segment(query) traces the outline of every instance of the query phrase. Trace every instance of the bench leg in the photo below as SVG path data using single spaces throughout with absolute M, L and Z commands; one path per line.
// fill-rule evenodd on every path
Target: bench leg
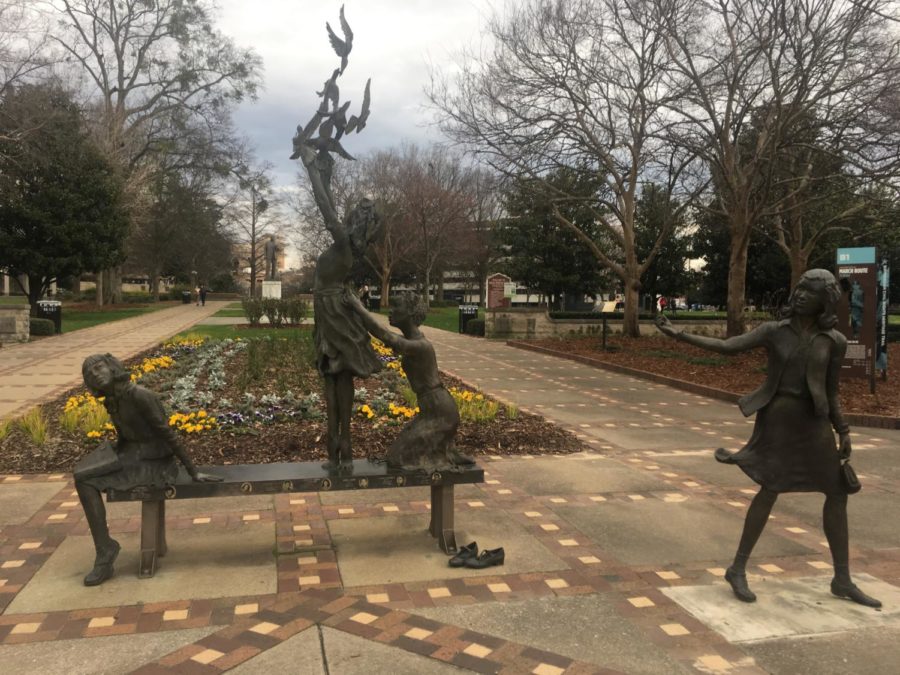
M 446 554 L 452 554 L 457 552 L 454 528 L 454 484 L 449 484 L 431 486 L 431 520 L 429 528 L 430 534 L 438 539 L 439 546 Z
M 159 502 L 159 513 L 157 535 L 157 557 L 162 557 L 166 555 L 167 551 L 166 528 L 165 516 L 166 510 L 166 502 L 163 500 Z
M 161 527 L 164 528 L 164 500 L 142 501 L 141 540 L 141 545 L 139 577 L 144 578 L 152 577 L 155 572 Z

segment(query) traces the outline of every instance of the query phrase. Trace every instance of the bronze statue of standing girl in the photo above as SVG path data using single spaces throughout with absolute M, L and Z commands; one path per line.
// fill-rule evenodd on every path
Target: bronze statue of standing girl
M 722 449 L 716 451 L 717 461 L 737 465 L 761 487 L 749 507 L 736 555 L 725 576 L 737 599 L 753 603 L 757 598 L 747 585 L 746 562 L 763 530 L 779 494 L 787 492 L 824 492 L 823 526 L 833 559 L 834 571 L 831 590 L 834 595 L 871 607 L 879 608 L 882 604 L 859 589 L 850 578 L 847 508 L 847 491 L 841 480 L 841 461 L 849 457 L 851 450 L 849 427 L 842 416 L 838 393 L 838 382 L 842 360 L 847 348 L 846 338 L 834 328 L 837 321 L 835 307 L 840 297 L 840 288 L 833 275 L 825 269 L 813 269 L 803 274 L 790 297 L 785 320 L 768 322 L 743 335 L 722 339 L 689 334 L 678 330 L 664 317 L 657 318 L 657 327 L 666 335 L 699 347 L 724 354 L 733 354 L 759 347 L 765 348 L 768 354 L 767 375 L 762 387 L 740 399 L 739 406 L 746 417 L 757 413 L 753 433 L 745 446 L 733 455 Z

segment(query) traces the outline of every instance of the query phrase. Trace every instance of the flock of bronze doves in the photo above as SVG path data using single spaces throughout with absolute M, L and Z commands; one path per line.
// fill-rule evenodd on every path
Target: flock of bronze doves
M 351 103 L 349 100 L 340 106 L 337 79 L 344 71 L 348 62 L 348 56 L 352 48 L 353 33 L 345 18 L 343 5 L 340 10 L 340 24 L 344 39 L 339 38 L 327 21 L 326 28 L 330 42 L 335 52 L 341 59 L 341 67 L 334 70 L 330 78 L 324 82 L 323 90 L 315 93 L 323 100 L 312 122 L 324 118 L 318 128 L 318 138 L 307 138 L 312 130 L 298 126 L 294 142 L 295 151 L 290 159 L 296 159 L 300 154 L 299 144 L 306 145 L 319 151 L 332 152 L 349 160 L 355 159 L 342 146 L 339 141 L 345 135 L 355 131 L 359 133 L 365 126 L 370 112 L 370 89 L 371 79 L 367 80 L 360 114 L 347 117 L 347 111 Z

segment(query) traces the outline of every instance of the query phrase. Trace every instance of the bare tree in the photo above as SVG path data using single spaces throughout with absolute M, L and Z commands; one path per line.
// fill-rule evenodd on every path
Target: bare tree
M 665 105 L 681 94 L 674 86 L 663 86 L 667 61 L 664 36 L 659 30 L 666 7 L 661 3 L 620 0 L 530 0 L 514 7 L 507 18 L 493 17 L 488 29 L 494 45 L 492 54 L 466 55 L 454 82 L 433 78 L 429 96 L 441 115 L 441 127 L 449 136 L 505 174 L 540 179 L 560 169 L 575 168 L 595 172 L 603 187 L 588 203 L 615 246 L 603 247 L 557 209 L 556 220 L 589 247 L 600 264 L 614 272 L 625 288 L 625 333 L 639 335 L 638 319 L 640 279 L 683 210 L 687 209 L 703 182 L 691 174 L 697 153 L 667 144 Z M 636 244 L 635 204 L 644 183 L 658 182 L 677 207 L 644 260 L 639 259 Z M 556 192 L 557 203 L 584 201 L 584 197 Z
M 743 333 L 747 253 L 751 230 L 767 218 L 797 212 L 799 201 L 808 200 L 810 181 L 826 179 L 813 173 L 814 163 L 802 155 L 812 147 L 809 134 L 795 134 L 804 121 L 818 120 L 817 145 L 847 162 L 858 175 L 878 179 L 895 173 L 899 159 L 896 117 L 884 103 L 896 94 L 900 69 L 900 42 L 891 24 L 897 3 L 890 0 L 654 0 L 668 10 L 660 15 L 672 76 L 667 85 L 687 92 L 679 99 L 670 99 L 668 105 L 679 121 L 673 126 L 678 143 L 706 161 L 718 198 L 714 201 L 729 224 L 728 334 Z M 796 235 L 791 245 L 784 227 L 780 232 L 788 249 L 804 246 Z M 779 161 L 790 156 L 795 160 L 787 174 Z
M 427 305 L 433 282 L 437 282 L 436 273 L 443 271 L 455 256 L 460 243 L 460 235 L 471 220 L 474 206 L 472 169 L 464 164 L 461 158 L 438 146 L 423 151 L 413 144 L 403 149 L 400 159 L 399 182 L 399 218 L 403 221 L 402 228 L 412 239 L 413 247 L 410 253 L 410 261 L 415 266 L 422 293 Z
M 47 55 L 43 52 L 46 42 L 46 28 L 41 16 L 30 8 L 25 0 L 0 0 L 0 99 L 4 99 L 8 91 L 18 83 L 28 80 L 47 65 Z M 16 126 L 12 135 L 4 135 L 0 137 L 8 152 L 14 152 L 18 144 L 34 128 Z M 3 124 L 8 130 L 11 125 Z
M 272 190 L 272 183 L 269 173 L 271 168 L 267 163 L 258 168 L 248 167 L 236 173 L 237 183 L 227 203 L 223 208 L 225 223 L 234 241 L 243 244 L 247 247 L 247 264 L 249 268 L 250 297 L 255 297 L 257 282 L 264 255 L 263 239 L 281 229 L 281 215 Z
M 96 134 L 101 145 L 120 168 L 125 178 L 134 218 L 141 217 L 146 195 L 142 188 L 154 170 L 154 155 L 165 148 L 177 126 L 169 123 L 170 117 L 189 111 L 191 115 L 212 120 L 229 104 L 256 93 L 261 62 L 252 51 L 236 47 L 231 40 L 214 30 L 213 3 L 209 0 L 124 0 L 115 2 L 104 0 L 48 0 L 47 4 L 60 18 L 61 30 L 51 36 L 85 80 L 84 88 L 97 119 Z
M 366 259 L 379 281 L 382 306 L 386 305 L 389 299 L 392 277 L 398 265 L 409 260 L 416 245 L 416 241 L 411 230 L 410 220 L 403 217 L 403 186 L 401 182 L 402 170 L 402 163 L 398 154 L 392 150 L 377 152 L 367 158 L 360 164 L 365 174 L 365 184 L 377 203 L 382 225 L 381 235 L 367 250 Z
M 504 213 L 502 197 L 500 190 L 500 177 L 484 168 L 478 168 L 473 171 L 470 191 L 473 199 L 473 206 L 471 219 L 461 233 L 453 266 L 460 271 L 470 275 L 469 281 L 478 291 L 479 304 L 484 304 L 486 297 L 486 279 L 501 258 L 501 248 L 497 239 L 498 225 Z

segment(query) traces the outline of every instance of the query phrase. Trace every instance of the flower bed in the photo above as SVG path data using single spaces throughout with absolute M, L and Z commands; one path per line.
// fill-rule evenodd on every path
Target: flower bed
M 259 463 L 286 461 L 324 461 L 325 409 L 320 391 L 323 383 L 314 366 L 312 339 L 308 332 L 299 332 L 288 337 L 214 340 L 190 338 L 167 343 L 128 362 L 134 380 L 159 394 L 169 412 L 169 423 L 179 434 L 195 461 L 200 464 Z M 80 387 L 12 422 L 0 427 L 0 473 L 69 471 L 80 456 L 101 440 L 115 438 L 115 431 L 101 401 Z M 535 416 L 518 412 L 444 375 L 445 383 L 459 406 L 462 420 L 458 440 L 459 449 L 469 455 L 579 451 L 583 446 L 573 435 Z M 356 382 L 355 413 L 351 422 L 354 456 L 381 457 L 402 426 L 419 412 L 400 360 L 386 346 L 376 341 L 373 345 L 386 367 L 373 377 Z

